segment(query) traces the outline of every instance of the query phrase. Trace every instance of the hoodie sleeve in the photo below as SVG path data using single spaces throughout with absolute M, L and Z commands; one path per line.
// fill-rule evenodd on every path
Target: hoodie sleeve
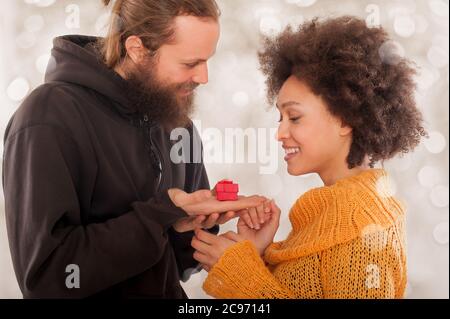
M 8 235 L 14 268 L 21 289 L 25 298 L 78 298 L 92 295 L 149 269 L 160 260 L 168 242 L 167 229 L 178 219 L 187 216 L 182 210 L 173 205 L 166 191 L 146 201 L 133 203 L 130 210 L 119 217 L 105 221 L 107 222 L 84 225 L 77 195 L 77 185 L 79 181 L 80 158 L 77 146 L 71 138 L 63 129 L 47 125 L 35 125 L 20 130 L 7 137 L 5 142 L 3 166 L 3 182 L 5 198 L 5 207 Z M 79 271 L 79 289 L 69 289 L 74 267 Z
M 192 124 L 189 129 L 191 140 L 190 145 L 192 146 L 191 153 L 192 155 L 191 162 L 186 164 L 186 183 L 184 189 L 186 192 L 191 193 L 201 189 L 210 189 L 210 186 L 207 174 L 203 161 L 203 148 L 200 136 L 194 125 Z M 185 282 L 194 274 L 202 270 L 199 264 L 193 257 L 195 250 L 191 247 L 191 242 L 194 235 L 193 231 L 183 233 L 179 233 L 172 228 L 169 231 L 169 238 L 175 254 L 180 277 L 183 282 Z M 218 225 L 208 230 L 210 232 L 216 235 L 219 231 L 219 226 Z M 196 149 L 201 151 L 197 154 L 193 153 Z

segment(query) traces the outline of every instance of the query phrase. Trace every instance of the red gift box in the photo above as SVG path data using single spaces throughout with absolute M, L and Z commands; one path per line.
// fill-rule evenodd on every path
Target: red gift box
M 218 183 L 217 184 L 215 188 L 216 196 L 217 200 L 222 201 L 234 201 L 238 199 L 238 194 L 239 188 L 238 184 L 236 184 L 229 180 L 223 180 Z

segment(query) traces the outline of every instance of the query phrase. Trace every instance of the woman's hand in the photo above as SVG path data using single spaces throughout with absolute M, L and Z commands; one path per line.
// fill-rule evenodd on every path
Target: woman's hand
M 239 241 L 244 239 L 240 239 L 239 235 L 231 232 L 218 236 L 202 230 L 200 229 L 195 229 L 195 235 L 191 242 L 192 247 L 196 250 L 193 256 L 195 260 L 202 264 L 203 268 L 208 271 L 214 266 L 223 254 L 225 250 Z
M 279 226 L 279 221 L 281 212 L 277 205 L 272 200 L 270 203 L 270 212 L 264 215 L 265 222 L 264 223 L 259 230 L 253 229 L 247 225 L 246 221 L 241 217 L 238 222 L 238 233 L 232 232 L 228 232 L 222 235 L 218 236 L 197 228 L 195 231 L 195 235 L 191 242 L 192 247 L 196 250 L 194 254 L 194 259 L 201 263 L 206 271 L 209 271 L 217 262 L 224 253 L 226 249 L 240 241 L 249 240 L 254 244 L 261 256 L 267 247 L 272 243 L 277 230 Z
M 262 204 L 257 206 L 244 209 L 236 213 L 242 221 L 244 221 L 249 228 L 259 230 L 264 223 L 269 219 L 271 210 L 271 200 L 267 200 Z
M 246 221 L 244 217 L 241 217 L 238 222 L 237 226 L 239 238 L 246 240 L 250 240 L 255 246 L 260 254 L 262 255 L 267 247 L 272 243 L 277 230 L 279 226 L 279 221 L 281 212 L 279 208 L 274 201 L 270 201 L 270 211 L 264 215 L 265 222 L 262 224 L 260 229 L 253 229 L 248 226 L 248 221 Z M 236 238 L 229 234 L 224 235 L 229 239 Z M 254 208 L 249 209 L 253 210 Z

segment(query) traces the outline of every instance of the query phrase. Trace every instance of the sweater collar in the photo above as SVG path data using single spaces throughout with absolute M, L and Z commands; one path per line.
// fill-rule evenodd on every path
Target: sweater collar
M 265 252 L 269 262 L 278 262 L 282 260 L 300 257 L 329 248 L 333 246 L 365 235 L 368 231 L 384 229 L 396 223 L 404 214 L 404 206 L 391 195 L 393 194 L 389 175 L 383 169 L 373 169 L 365 171 L 358 175 L 340 180 L 333 185 L 312 189 L 301 196 L 291 208 L 289 215 L 292 226 L 292 230 L 286 240 L 272 245 Z

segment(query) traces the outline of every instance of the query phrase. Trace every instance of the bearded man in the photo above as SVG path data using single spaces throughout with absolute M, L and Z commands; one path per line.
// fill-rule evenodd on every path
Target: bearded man
M 170 130 L 177 127 L 189 129 L 191 152 L 200 139 L 189 117 L 193 109 L 194 91 L 197 86 L 208 83 L 207 62 L 215 52 L 220 33 L 218 8 L 214 0 L 116 0 L 113 5 L 109 32 L 105 38 L 82 36 L 56 37 L 44 83 L 28 96 L 10 120 L 5 134 L 3 168 L 3 181 L 8 236 L 14 268 L 24 298 L 73 298 L 96 297 L 119 298 L 187 298 L 180 283 L 201 268 L 193 258 L 193 250 L 190 245 L 194 228 L 201 227 L 217 234 L 219 225 L 234 217 L 239 210 L 261 204 L 264 199 L 257 196 L 242 198 L 235 202 L 219 202 L 212 197 L 201 154 L 191 153 L 189 162 L 176 163 L 170 159 Z

